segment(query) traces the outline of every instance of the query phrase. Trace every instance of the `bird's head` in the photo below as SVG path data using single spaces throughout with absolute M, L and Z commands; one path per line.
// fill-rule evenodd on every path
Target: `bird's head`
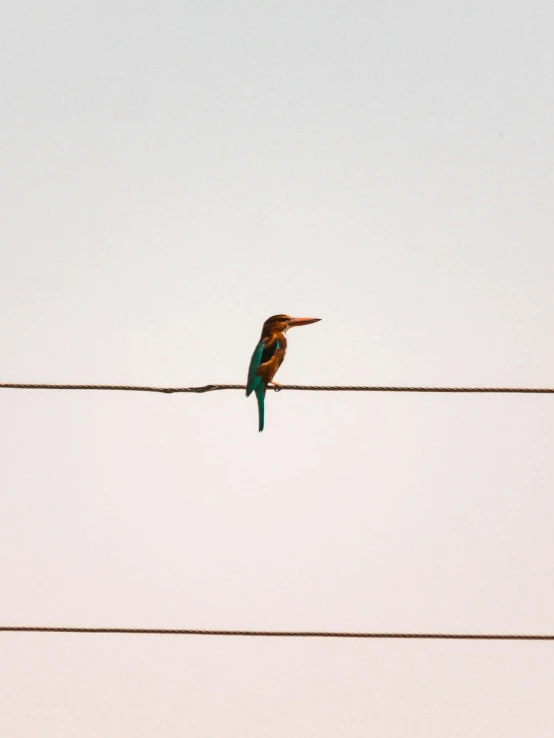
M 321 319 L 317 318 L 294 318 L 284 314 L 280 314 L 271 317 L 266 320 L 263 327 L 263 334 L 274 333 L 276 332 L 285 333 L 289 328 L 306 325 L 317 322 Z

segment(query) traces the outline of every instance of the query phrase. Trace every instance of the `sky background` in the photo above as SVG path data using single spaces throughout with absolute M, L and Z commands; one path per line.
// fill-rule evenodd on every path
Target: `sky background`
M 1 143 L 0 381 L 189 385 L 243 381 L 263 320 L 275 313 L 321 317 L 323 322 L 289 332 L 289 351 L 277 381 L 314 384 L 553 386 L 554 5 L 546 0 L 397 1 L 222 1 L 22 0 L 4 6 L 0 23 Z M 267 397 L 266 430 L 258 435 L 256 401 L 237 392 L 190 395 L 0 390 L 0 625 L 554 633 L 554 399 L 547 396 L 412 395 L 284 392 Z M 0 734 L 14 738 L 151 738 L 366 737 L 438 738 L 547 736 L 553 733 L 554 643 L 360 641 L 0 634 Z

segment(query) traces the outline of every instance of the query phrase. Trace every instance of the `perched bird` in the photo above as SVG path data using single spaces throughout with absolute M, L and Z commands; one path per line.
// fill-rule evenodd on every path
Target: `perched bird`
M 260 340 L 255 349 L 250 362 L 246 392 L 247 398 L 253 391 L 257 397 L 259 416 L 259 431 L 264 430 L 264 402 L 267 387 L 269 383 L 279 386 L 273 382 L 273 378 L 285 357 L 287 342 L 285 335 L 289 328 L 306 325 L 319 321 L 319 318 L 293 318 L 287 315 L 279 314 L 269 318 L 264 322 Z

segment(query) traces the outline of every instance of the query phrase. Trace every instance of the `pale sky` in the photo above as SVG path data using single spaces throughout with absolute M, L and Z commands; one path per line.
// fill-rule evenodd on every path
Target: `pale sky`
M 323 322 L 289 332 L 289 351 L 277 381 L 314 384 L 553 385 L 554 4 L 546 0 L 420 2 L 96 0 L 6 3 L 1 19 L 1 158 L 0 381 L 188 385 L 243 381 L 264 320 L 274 312 L 321 317 Z M 554 629 L 554 398 L 547 396 L 410 395 L 284 392 L 267 396 L 266 431 L 258 435 L 256 402 L 239 392 L 187 395 L 0 390 L 0 625 L 553 633 Z M 537 738 L 554 734 L 554 643 L 360 641 L 0 634 L 0 735 L 12 738 L 260 738 L 306 737 Z

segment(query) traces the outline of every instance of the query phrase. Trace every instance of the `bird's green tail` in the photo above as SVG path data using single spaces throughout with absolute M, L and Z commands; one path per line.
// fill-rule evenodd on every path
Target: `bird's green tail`
M 258 405 L 259 423 L 259 432 L 263 431 L 264 427 L 265 393 L 265 387 L 261 384 L 255 388 L 255 392 L 257 400 Z

